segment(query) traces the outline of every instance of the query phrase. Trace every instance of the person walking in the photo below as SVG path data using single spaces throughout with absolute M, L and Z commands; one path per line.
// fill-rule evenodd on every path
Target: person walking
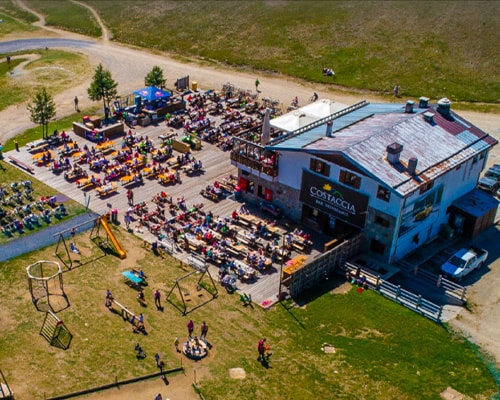
M 177 336 L 174 341 L 174 345 L 177 352 L 179 353 L 181 352 L 179 348 L 179 340 Z
M 128 212 L 125 215 L 124 220 L 125 218 L 126 229 L 130 229 L 129 228 L 131 222 L 131 218 Z
M 262 338 L 264 339 L 259 340 L 258 344 L 258 348 L 257 348 L 259 356 L 258 357 L 258 361 L 264 361 L 265 359 L 265 346 L 266 338 Z
M 256 92 L 259 93 L 259 89 L 258 88 L 260 84 L 259 80 L 257 79 L 256 78 L 255 84 Z
M 161 294 L 159 290 L 157 288 L 154 293 L 154 301 L 157 308 L 157 309 L 161 309 Z
M 155 357 L 155 359 L 157 367 L 159 367 L 159 364 L 160 356 L 157 352 L 154 357 Z
M 394 92 L 394 96 L 397 97 L 399 96 L 400 87 L 397 83 L 394 87 L 393 92 Z
M 187 322 L 188 334 L 189 337 L 193 335 L 192 334 L 194 330 L 194 324 L 192 320 L 189 320 L 188 324 Z
M 133 200 L 134 196 L 133 191 L 130 189 L 128 189 L 126 194 L 129 206 L 133 206 L 134 202 Z
M 78 105 L 79 101 L 77 96 L 75 96 L 74 99 L 74 103 L 75 111 L 79 112 L 79 110 Z
M 159 393 L 156 395 L 155 396 L 153 400 L 163 400 L 161 393 Z
M 204 320 L 201 326 L 201 331 L 200 338 L 206 338 L 206 336 L 208 332 L 208 326 Z

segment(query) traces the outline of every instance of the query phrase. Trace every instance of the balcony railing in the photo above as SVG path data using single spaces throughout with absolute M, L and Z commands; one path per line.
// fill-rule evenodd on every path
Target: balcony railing
M 240 153 L 232 151 L 230 156 L 231 160 L 240 165 L 243 165 L 253 170 L 267 175 L 274 178 L 278 176 L 278 165 L 269 164 L 264 161 L 260 161 L 256 159 Z

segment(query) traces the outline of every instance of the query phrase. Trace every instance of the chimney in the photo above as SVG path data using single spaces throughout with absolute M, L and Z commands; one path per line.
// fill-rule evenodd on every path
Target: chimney
M 413 113 L 414 101 L 410 100 L 407 100 L 405 107 L 405 113 Z
M 408 160 L 408 164 L 407 171 L 410 175 L 415 175 L 417 164 L 418 161 L 416 157 L 412 157 Z
M 428 108 L 428 106 L 429 98 L 425 97 L 420 97 L 419 100 L 419 108 Z
M 423 113 L 424 120 L 427 122 L 432 123 L 435 121 L 433 119 L 435 114 L 429 111 Z
M 437 102 L 437 110 L 442 116 L 446 118 L 450 117 L 450 113 L 451 103 L 449 99 L 447 98 L 443 98 Z
M 333 121 L 329 120 L 326 125 L 326 136 L 328 137 L 332 137 L 333 125 Z
M 270 122 L 271 108 L 266 108 L 265 113 L 262 129 L 261 136 L 261 144 L 264 145 L 268 144 L 268 143 L 270 139 L 270 129 L 271 131 Z
M 399 157 L 403 149 L 402 145 L 396 142 L 393 143 L 387 146 L 386 151 L 387 149 L 387 159 L 391 164 L 395 164 L 399 163 Z

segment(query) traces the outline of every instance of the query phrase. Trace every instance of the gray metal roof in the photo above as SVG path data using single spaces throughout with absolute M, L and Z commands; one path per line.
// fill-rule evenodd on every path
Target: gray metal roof
M 404 107 L 400 104 L 373 104 L 367 103 L 365 105 L 341 116 L 337 118 L 333 119 L 333 134 L 374 114 L 384 113 L 404 112 Z M 322 124 L 318 125 L 311 129 L 299 135 L 290 134 L 291 138 L 282 140 L 280 143 L 265 147 L 271 150 L 300 151 L 310 144 L 325 136 L 327 123 L 326 119 Z
M 311 129 L 303 128 L 276 143 L 265 147 L 270 150 L 299 151 L 321 155 L 340 154 L 356 165 L 369 176 L 393 188 L 403 196 L 415 190 L 425 181 L 434 179 L 482 151 L 497 143 L 477 128 L 458 118 L 454 120 L 446 120 L 437 114 L 433 122 L 426 121 L 422 114 L 427 111 L 435 111 L 431 108 L 421 109 L 415 107 L 413 113 L 405 113 L 405 104 L 367 104 L 333 118 L 333 136 L 326 137 L 326 121 L 311 125 Z M 395 142 L 404 146 L 400 158 L 400 163 L 393 165 L 387 161 L 387 146 Z M 417 158 L 416 174 L 412 177 L 406 170 L 409 158 Z

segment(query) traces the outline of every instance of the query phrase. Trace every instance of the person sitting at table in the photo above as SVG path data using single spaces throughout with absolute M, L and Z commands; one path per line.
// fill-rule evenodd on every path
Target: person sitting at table
M 234 210 L 233 211 L 231 215 L 232 220 L 236 221 L 237 219 L 238 221 L 239 217 L 237 210 L 236 209 Z
M 258 259 L 257 267 L 261 272 L 264 268 L 264 260 L 262 257 Z

